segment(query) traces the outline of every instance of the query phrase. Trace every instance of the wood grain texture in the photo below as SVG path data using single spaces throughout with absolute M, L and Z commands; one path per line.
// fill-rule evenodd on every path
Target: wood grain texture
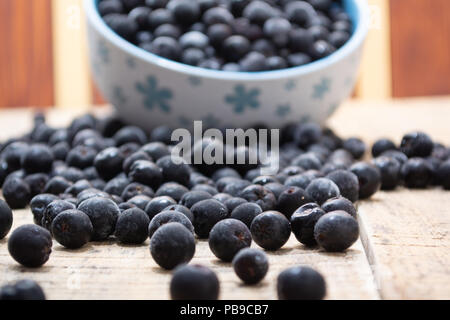
M 361 228 L 364 232 L 362 238 L 369 257 L 370 262 L 373 267 L 375 277 L 380 289 L 380 294 L 383 299 L 450 299 L 450 192 L 438 189 L 424 190 L 414 190 L 400 189 L 395 192 L 379 192 L 371 200 L 362 202 L 359 208 L 359 217 Z
M 0 106 L 6 107 L 29 106 L 50 106 L 54 104 L 53 93 L 53 74 L 51 22 L 51 0 L 30 1 L 26 0 L 0 0 L 0 41 L 1 45 L 0 56 Z
M 42 285 L 49 299 L 151 299 L 169 299 L 169 284 L 172 272 L 163 270 L 152 260 L 149 250 L 149 240 L 140 246 L 121 245 L 114 241 L 98 243 L 91 243 L 79 250 L 67 250 L 54 241 L 53 251 L 49 260 L 43 267 L 33 270 L 18 265 L 7 253 L 7 239 L 0 240 L 0 284 L 26 278 L 34 279 Z M 253 299 L 257 300 L 276 299 L 276 278 L 281 271 L 291 266 L 308 265 L 317 269 L 326 277 L 328 293 L 327 299 L 377 299 L 378 295 L 374 283 L 370 267 L 365 256 L 360 240 L 346 253 L 336 253 L 332 254 L 317 250 L 307 249 L 292 237 L 282 249 L 274 253 L 268 253 L 270 264 L 269 272 L 264 281 L 256 286 L 244 286 L 234 273 L 230 263 L 223 263 L 213 256 L 206 240 L 197 241 L 196 254 L 191 263 L 198 263 L 212 268 L 217 274 L 221 283 L 221 299 Z M 32 216 L 28 209 L 14 212 L 14 228 L 27 223 L 32 223 Z
M 390 2 L 391 25 L 392 66 L 393 84 L 393 97 L 420 96 L 446 94 L 450 94 L 450 61 L 449 57 L 450 47 L 450 0 L 434 0 L 430 1 L 418 0 L 395 0 Z
M 394 192 L 379 192 L 370 200 L 360 202 L 358 210 L 362 240 L 382 299 L 450 299 L 450 192 L 437 189 L 427 190 L 415 190 L 399 189 Z M 371 143 L 382 136 L 390 138 L 399 143 L 403 135 L 407 132 L 420 129 L 428 133 L 437 141 L 450 145 L 450 129 L 447 122 L 450 117 L 450 98 L 423 98 L 385 102 L 362 102 L 354 101 L 341 108 L 330 121 L 330 125 L 342 136 L 361 136 L 366 142 Z
M 359 202 L 359 220 L 361 228 L 361 240 L 345 253 L 331 254 L 315 249 L 306 249 L 292 238 L 281 251 L 269 254 L 271 266 L 267 278 L 257 287 L 244 287 L 235 276 L 229 264 L 219 262 L 210 252 L 206 242 L 198 241 L 194 262 L 209 266 L 218 272 L 222 287 L 221 299 L 276 299 L 275 280 L 280 271 L 292 265 L 305 264 L 313 266 L 323 273 L 328 283 L 328 299 L 450 299 L 450 253 L 449 249 L 450 213 L 450 193 L 440 190 L 411 190 L 399 189 L 391 193 L 380 192 L 370 200 Z M 56 244 L 49 262 L 42 268 L 35 270 L 20 267 L 7 253 L 7 240 L 0 240 L 0 284 L 27 277 L 40 281 L 50 299 L 168 299 L 168 287 L 171 273 L 159 269 L 149 255 L 148 243 L 137 247 L 123 246 L 113 242 L 105 243 L 93 243 L 75 252 L 69 251 Z M 450 146 L 450 132 L 448 126 L 450 115 L 450 98 L 383 102 L 350 102 L 340 108 L 328 124 L 343 136 L 359 136 L 369 143 L 382 135 L 398 141 L 405 132 L 419 128 L 431 134 L 433 138 Z M 0 140 L 27 131 L 31 123 L 31 110 L 17 111 L 0 111 Z M 48 117 L 49 123 L 65 126 L 78 111 L 52 110 Z M 14 226 L 32 222 L 30 210 L 16 211 Z M 100 108 L 92 112 L 99 114 L 106 113 L 110 110 Z

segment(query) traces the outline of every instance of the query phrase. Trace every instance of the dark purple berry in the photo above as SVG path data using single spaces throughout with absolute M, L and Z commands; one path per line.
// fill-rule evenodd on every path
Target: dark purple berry
M 93 231 L 93 226 L 88 216 L 81 211 L 72 209 L 73 210 L 67 210 L 62 212 L 55 217 L 52 223 L 51 228 L 52 233 L 57 242 L 65 247 L 71 249 L 76 249 L 80 248 L 90 241 Z
M 312 201 L 309 197 L 307 193 L 303 189 L 293 186 L 295 187 L 290 187 L 283 191 L 278 198 L 277 206 L 277 210 L 285 215 L 289 220 L 292 215 L 297 209 L 303 205 Z
M 176 266 L 187 263 L 193 258 L 195 251 L 195 239 L 192 233 L 185 227 L 179 223 L 171 222 L 160 227 L 152 236 L 150 244 L 150 251 L 153 258 L 158 265 L 165 269 L 170 270 L 175 268 Z
M 290 219 L 292 231 L 299 242 L 307 246 L 312 246 L 316 245 L 316 241 L 314 237 L 314 229 L 315 225 L 320 218 L 325 215 L 325 211 L 318 206 L 317 204 L 313 203 L 308 203 L 297 209 L 291 217 Z
M 314 228 L 314 236 L 318 244 L 327 251 L 334 252 L 339 252 L 344 251 L 356 242 L 359 237 L 359 229 L 358 222 L 351 215 L 344 211 L 333 211 L 322 216 L 317 222 Z
M 350 171 L 355 174 L 358 178 L 359 184 L 359 199 L 365 199 L 369 198 L 373 195 L 380 189 L 381 185 L 381 175 L 380 171 L 376 166 L 366 163 L 362 162 L 358 162 L 351 166 Z
M 339 169 L 331 172 L 325 177 L 331 180 L 337 185 L 342 196 L 348 199 L 352 202 L 356 202 L 359 198 L 359 181 L 357 176 L 353 173 L 351 171 Z
M 355 207 L 351 201 L 343 197 L 338 197 L 327 200 L 322 206 L 322 208 L 325 212 L 340 211 L 344 211 L 351 215 L 352 217 L 356 219 L 357 217 L 357 212 Z
M 253 239 L 259 246 L 267 250 L 275 251 L 281 248 L 289 239 L 291 231 L 289 220 L 281 213 L 274 211 L 267 211 L 255 217 L 250 228 Z
M 407 134 L 403 137 L 401 142 L 400 149 L 404 153 L 409 157 L 427 157 L 432 154 L 433 148 L 433 142 L 430 137 L 426 134 L 421 132 L 415 132 Z
M 7 235 L 10 230 L 12 226 L 13 218 L 12 211 L 9 207 L 6 202 L 1 199 L 0 200 L 0 240 L 4 238 Z
M 381 178 L 381 190 L 393 190 L 399 185 L 401 181 L 401 177 L 400 172 L 402 165 L 394 158 L 383 156 L 379 156 L 371 162 L 379 169 Z
M 394 142 L 393 143 L 390 139 L 386 139 L 382 138 L 384 139 L 380 139 L 375 142 L 372 147 L 372 155 L 373 157 L 377 157 L 379 156 L 386 151 L 391 150 L 397 150 L 397 148 Z
M 15 283 L 10 285 L 6 285 L 0 288 L 0 301 L 4 301 L 8 300 L 12 301 L 41 300 L 46 300 L 45 294 L 41 287 L 33 280 L 25 279 L 26 280 L 21 280 Z
M 230 262 L 239 251 L 244 248 L 250 247 L 252 241 L 252 237 L 249 228 L 242 222 L 235 219 L 226 219 L 219 222 L 211 229 L 208 242 L 209 242 L 209 246 L 214 255 L 223 261 Z
M 195 233 L 201 238 L 208 238 L 211 230 L 216 223 L 229 217 L 229 212 L 225 205 L 218 201 L 213 199 L 201 200 L 203 201 L 198 202 L 191 207 L 191 210 L 194 216 L 194 223 Z
M 40 267 L 47 262 L 52 251 L 52 238 L 50 232 L 43 228 L 35 225 L 23 225 L 13 231 L 8 241 L 8 250 L 13 259 L 25 267 L 34 268 Z
M 340 195 L 340 191 L 337 185 L 331 180 L 327 178 L 319 178 L 312 181 L 308 186 L 305 191 L 309 198 L 316 202 L 320 205 L 324 203 L 328 199 L 336 197 Z
M 235 256 L 232 262 L 234 270 L 236 274 L 244 283 L 249 284 L 256 284 L 260 282 L 266 275 L 268 271 L 269 267 L 269 263 L 266 255 L 263 251 L 255 249 L 247 248 L 239 251 Z
M 116 204 L 112 200 L 104 198 L 98 197 L 94 197 L 84 201 L 78 206 L 78 210 L 79 210 L 87 214 L 90 219 L 93 227 L 92 241 L 99 241 L 106 240 L 114 231 L 117 219 L 120 213 L 120 210 Z
M 137 208 L 131 208 L 122 212 L 118 216 L 117 221 L 115 227 L 115 235 L 118 240 L 122 243 L 127 244 L 142 244 L 147 238 L 148 233 L 148 228 L 150 221 L 146 213 L 142 209 L 135 207 Z
M 410 158 L 401 168 L 400 174 L 407 188 L 425 188 L 431 183 L 433 176 L 433 169 L 431 165 L 425 159 L 421 158 Z
M 277 286 L 278 298 L 281 300 L 323 300 L 326 294 L 326 284 L 323 277 L 320 273 L 309 267 L 303 266 L 290 268 L 280 273 L 277 279 Z
M 174 273 L 170 283 L 170 292 L 172 300 L 217 300 L 219 296 L 220 284 L 217 276 L 212 270 L 206 267 L 198 265 L 185 265 L 177 268 Z

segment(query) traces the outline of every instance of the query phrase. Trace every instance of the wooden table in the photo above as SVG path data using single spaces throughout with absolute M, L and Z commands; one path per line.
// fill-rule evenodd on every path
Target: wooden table
M 321 250 L 305 248 L 293 238 L 279 252 L 269 253 L 270 269 L 265 281 L 255 287 L 243 286 L 227 263 L 220 262 L 210 253 L 207 242 L 199 241 L 193 262 L 203 264 L 215 269 L 221 281 L 221 299 L 276 299 L 275 280 L 279 272 L 288 267 L 301 264 L 311 265 L 325 275 L 328 287 L 327 299 L 450 299 L 450 193 L 439 189 L 421 190 L 399 189 L 393 192 L 379 192 L 371 200 L 359 202 L 359 220 L 361 228 L 361 239 L 345 253 L 327 253 Z M 121 245 L 114 242 L 92 243 L 79 250 L 73 251 L 65 249 L 55 242 L 50 260 L 41 268 L 33 270 L 18 265 L 7 253 L 7 238 L 0 241 L 0 284 L 24 278 L 31 278 L 41 283 L 49 299 L 169 299 L 168 289 L 171 273 L 160 269 L 151 258 L 147 242 L 139 247 Z M 437 141 L 450 145 L 450 98 L 420 99 L 390 102 L 347 102 L 328 123 L 342 136 L 359 136 L 369 143 L 382 136 L 399 141 L 403 133 L 410 130 L 419 129 L 426 131 Z M 31 125 L 31 110 L 0 111 L 0 140 L 25 132 Z M 76 113 L 64 110 L 52 110 L 48 117 L 50 124 L 65 126 Z M 14 212 L 14 228 L 22 224 L 32 222 L 32 216 L 28 209 Z M 104 113 L 104 108 L 95 112 Z

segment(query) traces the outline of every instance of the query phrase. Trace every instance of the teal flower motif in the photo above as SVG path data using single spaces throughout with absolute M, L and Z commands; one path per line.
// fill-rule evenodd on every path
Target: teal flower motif
M 191 120 L 184 116 L 180 116 L 178 119 L 179 124 L 184 127 L 188 127 L 188 126 L 192 125 L 193 122 Z
M 220 125 L 221 121 L 218 117 L 217 119 L 213 114 L 208 114 L 207 116 L 202 119 L 203 125 L 206 128 L 218 128 Z
M 297 85 L 295 81 L 291 79 L 291 80 L 288 81 L 285 85 L 285 90 L 287 91 L 291 91 L 295 89 Z
M 313 90 L 314 90 L 313 94 L 313 98 L 317 100 L 322 100 L 327 93 L 331 90 L 331 80 L 328 78 L 322 78 L 320 82 L 314 86 Z
M 173 95 L 172 90 L 165 88 L 158 89 L 158 83 L 157 79 L 153 76 L 149 76 L 145 84 L 141 83 L 137 83 L 136 86 L 137 91 L 143 95 L 145 99 L 144 101 L 145 107 L 152 110 L 155 106 L 159 106 L 159 107 L 163 112 L 168 113 L 170 112 L 170 107 L 168 101 L 172 99 Z
M 281 118 L 284 118 L 290 114 L 292 110 L 291 111 L 291 106 L 288 104 L 284 104 L 286 105 L 279 105 L 276 110 L 275 113 L 275 114 Z
M 125 104 L 127 99 L 126 98 L 124 95 L 123 90 L 121 87 L 117 86 L 116 85 L 113 89 L 113 94 L 114 98 L 118 103 L 122 105 Z
M 300 123 L 307 123 L 311 121 L 311 117 L 309 115 L 306 115 L 302 116 L 299 122 Z
M 97 51 L 98 49 L 98 54 L 100 58 L 102 63 L 106 64 L 109 63 L 110 57 L 110 53 L 108 48 L 105 42 L 103 41 L 99 41 L 98 44 Z
M 134 58 L 130 57 L 129 56 L 126 60 L 126 62 L 128 66 L 130 69 L 134 69 L 136 66 L 136 62 Z
M 194 76 L 190 76 L 188 79 L 188 83 L 189 82 L 191 86 L 196 87 L 201 85 L 202 83 L 202 79 L 199 77 Z
M 101 66 L 100 65 L 101 63 L 97 61 L 93 61 L 91 66 L 94 74 L 100 74 L 101 70 Z
M 354 78 L 351 76 L 349 76 L 345 79 L 344 86 L 350 89 L 353 89 L 354 87 Z
M 247 107 L 255 109 L 259 108 L 260 104 L 258 100 L 260 93 L 260 89 L 255 88 L 247 91 L 244 85 L 237 85 L 234 89 L 234 94 L 227 95 L 225 98 L 225 102 L 233 106 L 235 113 L 243 113 Z
M 338 107 L 339 105 L 338 103 L 334 103 L 332 104 L 331 104 L 328 110 L 328 115 L 329 115 L 333 114 Z

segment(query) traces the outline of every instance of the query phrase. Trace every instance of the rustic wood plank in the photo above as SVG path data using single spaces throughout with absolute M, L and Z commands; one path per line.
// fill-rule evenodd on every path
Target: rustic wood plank
M 362 242 L 358 241 L 350 250 L 342 254 L 330 254 L 317 250 L 306 249 L 292 238 L 279 254 L 269 254 L 271 269 L 263 283 L 254 288 L 242 286 L 227 264 L 219 262 L 210 254 L 207 242 L 199 241 L 194 261 L 215 268 L 222 282 L 222 299 L 271 299 L 276 297 L 274 280 L 279 272 L 290 265 L 305 264 L 312 265 L 323 273 L 328 281 L 329 291 L 327 299 L 378 299 L 377 284 L 383 299 L 422 299 L 433 298 L 444 299 L 450 297 L 449 243 L 450 201 L 449 193 L 439 190 L 399 190 L 389 193 L 379 192 L 373 199 L 359 203 L 359 217 L 362 233 Z M 0 284 L 27 276 L 41 282 L 51 299 L 77 298 L 96 299 L 145 299 L 168 298 L 168 284 L 171 274 L 156 267 L 149 254 L 148 243 L 135 248 L 115 244 L 93 243 L 73 254 L 56 244 L 51 259 L 42 269 L 31 270 L 18 266 L 6 252 L 6 240 L 1 240 L 0 245 Z M 360 135 L 365 141 L 371 142 L 382 135 L 398 141 L 405 132 L 419 128 L 430 133 L 435 139 L 450 145 L 450 136 L 447 122 L 450 117 L 450 98 L 441 98 L 386 102 L 347 102 L 328 123 L 342 136 Z M 0 116 L 0 140 L 25 131 L 30 124 L 31 111 L 1 111 Z M 61 126 L 67 124 L 76 111 L 55 110 L 49 114 L 49 122 Z M 15 212 L 15 226 L 31 221 L 31 214 L 26 210 Z M 104 113 L 104 109 L 94 111 Z M 372 267 L 376 282 L 371 271 Z
M 30 1 L 26 0 L 0 0 L 0 41 L 1 45 L 0 56 L 0 106 L 5 107 L 30 106 L 50 106 L 54 104 L 53 95 L 53 73 L 51 23 L 51 0 Z
M 7 253 L 7 239 L 0 240 L 0 284 L 26 278 L 34 279 L 42 285 L 49 299 L 169 299 L 168 287 L 172 273 L 162 270 L 151 258 L 148 241 L 140 246 L 121 245 L 115 242 L 91 243 L 81 249 L 73 251 L 65 249 L 55 242 L 50 259 L 43 267 L 35 270 L 21 267 Z M 307 249 L 292 237 L 282 250 L 274 253 L 268 253 L 270 264 L 269 272 L 264 281 L 256 286 L 244 286 L 233 272 L 230 263 L 224 263 L 215 258 L 210 251 L 207 241 L 198 241 L 195 256 L 191 263 L 198 263 L 210 267 L 216 271 L 221 282 L 221 299 L 276 299 L 276 276 L 287 267 L 303 264 L 312 266 L 324 274 L 328 287 L 327 299 L 377 299 L 378 297 L 371 272 L 360 240 L 345 253 L 330 254 L 318 250 Z M 27 223 L 32 223 L 31 213 L 27 209 L 14 212 L 14 228 Z
M 393 97 L 420 96 L 446 94 L 450 94 L 450 82 L 448 78 L 450 71 L 450 61 L 449 57 L 450 47 L 450 1 L 444 0 L 425 1 L 421 0 L 397 0 L 390 1 L 391 21 L 391 30 L 393 89 Z
M 434 140 L 450 145 L 450 132 L 448 124 L 448 119 L 450 119 L 450 97 L 441 97 L 437 98 L 425 98 L 403 99 L 388 101 L 379 100 L 367 101 L 350 100 L 337 110 L 337 111 L 328 122 L 331 127 L 335 129 L 337 133 L 344 137 L 353 136 L 360 136 L 366 143 L 371 144 L 377 139 L 384 137 L 391 138 L 399 144 L 403 135 L 407 132 L 417 130 L 421 130 L 430 134 Z
M 359 219 L 364 231 L 362 238 L 366 249 L 383 299 L 450 299 L 450 193 L 439 189 L 421 190 L 413 190 L 401 189 L 394 192 L 379 192 L 372 200 L 361 202 L 359 209 Z
M 56 243 L 50 260 L 44 267 L 34 270 L 21 267 L 11 259 L 7 251 L 7 239 L 0 240 L 0 284 L 26 277 L 32 278 L 42 284 L 50 299 L 157 299 L 168 298 L 168 285 L 171 273 L 162 270 L 155 264 L 150 255 L 147 243 L 137 247 L 123 246 L 116 243 L 93 243 L 75 252 L 68 251 Z M 275 253 L 268 253 L 270 261 L 270 270 L 265 280 L 256 287 L 243 286 L 234 273 L 229 264 L 220 262 L 210 252 L 207 242 L 198 241 L 197 250 L 193 263 L 201 263 L 214 269 L 220 277 L 222 288 L 221 299 L 276 299 L 275 279 L 282 270 L 291 266 L 302 264 L 310 265 L 322 272 L 326 278 L 328 286 L 328 299 L 378 299 L 378 294 L 369 264 L 360 240 L 346 253 L 327 253 L 317 249 L 307 249 L 292 237 L 283 249 Z M 0 139 L 26 132 L 31 124 L 32 109 L 22 111 L 2 111 L 0 118 Z M 52 110 L 48 116 L 49 123 L 60 126 L 67 125 L 73 116 L 80 113 L 80 110 Z M 32 223 L 31 213 L 27 210 L 15 211 L 14 228 L 25 223 Z M 95 113 L 104 113 L 105 109 L 94 110 Z M 17 124 L 12 128 L 11 123 Z
M 438 189 L 422 190 L 409 190 L 400 188 L 394 192 L 379 192 L 370 200 L 359 202 L 359 220 L 362 232 L 361 238 L 374 273 L 381 298 L 386 299 L 450 299 L 450 192 Z M 362 102 L 354 101 L 341 108 L 330 121 L 330 125 L 342 136 L 358 135 L 368 142 L 372 142 L 383 136 L 390 138 L 398 143 L 405 132 L 419 129 L 428 133 L 437 141 L 450 145 L 450 130 L 448 124 L 450 117 L 450 98 L 424 99 L 399 100 L 392 102 Z

